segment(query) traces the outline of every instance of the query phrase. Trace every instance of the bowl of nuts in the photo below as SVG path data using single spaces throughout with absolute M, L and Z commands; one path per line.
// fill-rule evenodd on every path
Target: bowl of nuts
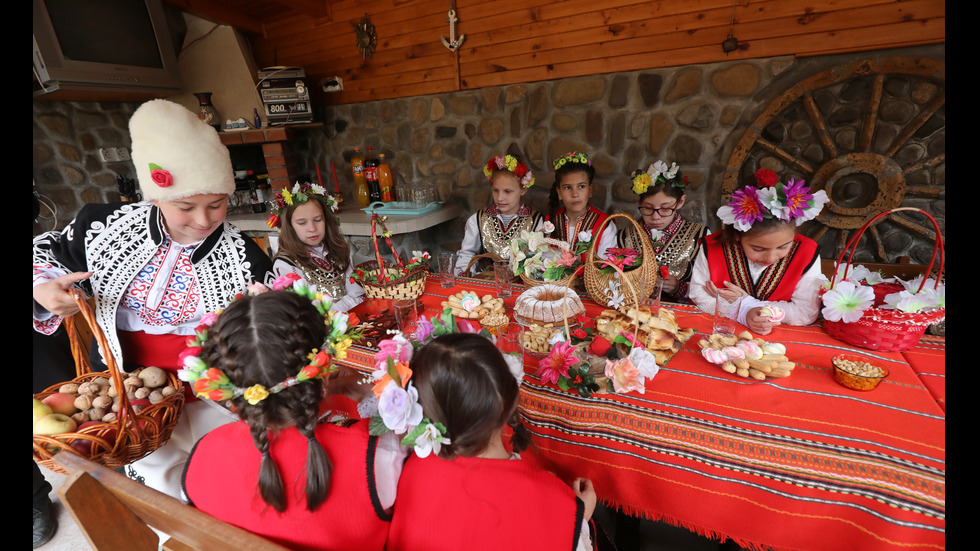
M 838 354 L 831 359 L 834 366 L 834 380 L 841 385 L 854 390 L 867 391 L 874 389 L 882 380 L 888 376 L 889 372 L 885 367 L 864 357 L 848 354 Z
M 482 327 L 488 330 L 491 335 L 495 335 L 499 332 L 506 332 L 510 321 L 509 317 L 503 313 L 493 312 L 485 315 L 479 319 L 479 322 Z

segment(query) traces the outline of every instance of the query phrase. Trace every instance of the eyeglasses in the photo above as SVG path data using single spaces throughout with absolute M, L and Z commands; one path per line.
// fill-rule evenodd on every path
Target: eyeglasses
M 644 206 L 639 206 L 639 211 L 644 215 L 651 215 L 655 213 L 659 214 L 662 217 L 667 217 L 672 215 L 678 209 L 677 207 L 667 208 L 656 208 Z

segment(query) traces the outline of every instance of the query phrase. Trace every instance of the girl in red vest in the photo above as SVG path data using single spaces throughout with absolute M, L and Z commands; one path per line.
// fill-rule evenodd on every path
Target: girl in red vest
M 519 382 L 500 353 L 489 340 L 474 334 L 459 333 L 440 336 L 417 352 L 411 363 L 420 406 L 429 421 L 444 428 L 447 442 L 407 459 L 398 486 L 398 493 L 387 546 L 389 550 L 470 550 L 523 549 L 552 550 L 590 549 L 587 526 L 597 501 L 590 480 L 576 479 L 570 487 L 553 475 L 527 465 L 516 455 L 530 443 L 527 433 L 517 416 Z M 507 424 L 515 428 L 511 444 L 515 454 L 506 450 L 501 434 Z
M 607 249 L 615 246 L 616 238 L 615 226 L 604 229 L 601 235 L 597 235 L 598 228 L 608 215 L 590 205 L 590 200 L 593 194 L 593 181 L 596 172 L 586 154 L 574 152 L 563 155 L 554 161 L 555 181 L 551 193 L 549 203 L 551 211 L 547 220 L 553 223 L 555 228 L 550 237 L 567 242 L 574 252 L 578 241 L 599 239 L 597 254 L 598 258 L 605 258 Z
M 369 435 L 367 420 L 347 426 L 318 422 L 324 377 L 330 372 L 330 362 L 324 351 L 337 353 L 344 338 L 328 337 L 323 315 L 308 298 L 286 291 L 272 291 L 235 300 L 208 330 L 204 347 L 187 349 L 198 355 L 184 362 L 198 392 L 205 390 L 198 384 L 215 382 L 203 395 L 221 400 L 227 395 L 241 420 L 212 430 L 197 443 L 186 465 L 183 480 L 185 495 L 194 506 L 217 518 L 267 538 L 292 549 L 382 550 L 387 537 L 397 475 L 406 455 L 393 432 L 380 438 Z
M 734 192 L 729 203 L 718 209 L 718 216 L 726 225 L 721 232 L 707 236 L 695 263 L 691 282 L 690 299 L 704 311 L 713 312 L 718 297 L 722 298 L 718 308 L 722 314 L 744 325 L 757 334 L 766 335 L 778 324 L 805 325 L 815 322 L 820 312 L 818 289 L 825 278 L 821 274 L 819 247 L 813 240 L 796 233 L 797 226 L 816 217 L 829 200 L 823 189 L 811 194 L 803 181 L 791 179 L 785 184 L 780 184 L 775 173 L 767 169 L 761 169 L 755 174 L 759 187 L 747 186 Z

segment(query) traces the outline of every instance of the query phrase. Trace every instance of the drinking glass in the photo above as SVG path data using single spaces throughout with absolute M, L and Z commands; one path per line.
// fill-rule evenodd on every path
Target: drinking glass
M 511 282 L 513 277 L 513 273 L 507 261 L 504 260 L 494 261 L 494 271 L 496 286 L 496 290 L 498 298 L 509 298 L 512 294 L 512 289 Z
M 438 254 L 438 264 L 441 281 L 441 287 L 446 288 L 450 288 L 455 286 L 455 265 L 456 257 L 454 253 L 448 253 L 444 252 Z
M 392 305 L 399 330 L 407 335 L 409 327 L 416 321 L 418 316 L 417 303 L 417 299 L 393 299 Z
M 712 332 L 727 335 L 731 335 L 735 334 L 736 322 L 725 315 L 731 311 L 731 303 L 724 298 L 720 294 L 716 296 L 716 302 L 712 328 Z

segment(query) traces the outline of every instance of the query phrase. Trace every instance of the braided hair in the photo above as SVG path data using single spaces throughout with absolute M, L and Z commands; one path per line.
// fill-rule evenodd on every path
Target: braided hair
M 419 402 L 430 421 L 444 424 L 452 444 L 442 446 L 440 455 L 447 458 L 458 456 L 474 457 L 487 448 L 495 431 L 507 424 L 515 428 L 511 442 L 514 452 L 522 452 L 530 443 L 530 438 L 520 421 L 517 411 L 519 386 L 502 355 L 489 340 L 476 334 L 454 333 L 438 337 L 418 351 L 412 360 L 413 378 L 419 394 Z
M 218 368 L 237 386 L 247 388 L 257 384 L 269 388 L 296 374 L 309 362 L 307 355 L 323 343 L 325 336 L 325 321 L 308 299 L 287 291 L 271 291 L 257 295 L 240 297 L 224 310 L 210 330 L 210 335 L 199 357 L 209 365 Z M 251 406 L 242 395 L 231 400 L 240 418 L 248 424 L 254 444 L 262 456 L 258 484 L 261 497 L 278 512 L 286 509 L 283 479 L 270 453 L 270 431 L 293 426 L 308 440 L 306 493 L 307 509 L 313 511 L 324 502 L 329 491 L 332 466 L 314 433 L 323 386 L 316 380 L 288 388 Z

